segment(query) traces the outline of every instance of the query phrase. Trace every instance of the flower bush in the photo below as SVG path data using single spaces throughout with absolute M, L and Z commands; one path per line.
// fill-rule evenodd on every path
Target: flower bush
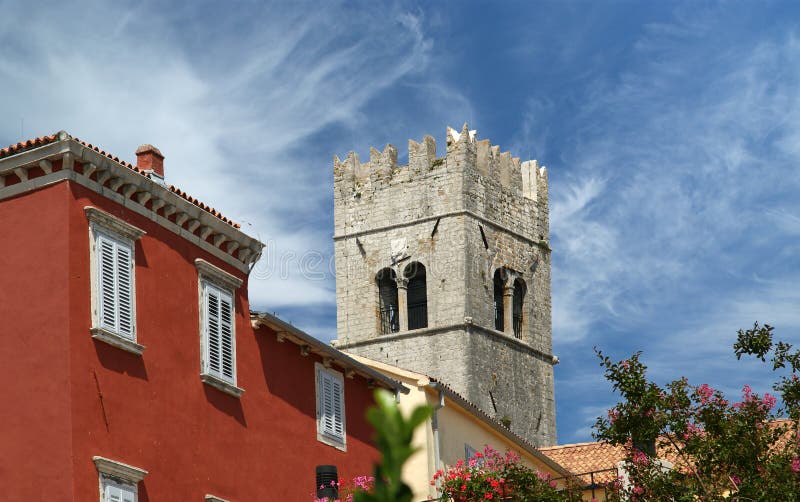
M 788 370 L 791 375 L 782 377 L 774 387 L 781 395 L 783 407 L 777 410 L 778 399 L 769 393 L 759 396 L 747 385 L 743 386 L 740 400 L 732 403 L 719 391 L 706 384 L 692 387 L 684 377 L 661 387 L 646 379 L 646 366 L 641 362 L 639 352 L 626 360 L 615 362 L 598 351 L 606 377 L 623 399 L 606 416 L 598 418 L 594 434 L 597 439 L 625 447 L 627 454 L 624 462 L 625 478 L 618 480 L 611 488 L 613 500 L 643 501 L 800 500 L 800 450 L 798 446 L 797 419 L 800 414 L 800 380 L 797 376 L 800 365 L 800 351 L 793 351 L 791 345 L 781 342 L 773 345 L 771 325 L 760 326 L 756 323 L 752 330 L 740 331 L 734 349 L 737 356 L 754 355 L 764 362 L 770 352 L 774 370 Z M 674 465 L 671 469 L 658 457 L 667 459 Z M 657 455 L 648 446 L 657 445 Z M 775 420 L 785 413 L 789 419 Z
M 339 498 L 333 499 L 328 497 L 320 498 L 314 498 L 312 502 L 353 502 L 355 493 L 360 492 L 369 493 L 373 488 L 375 479 L 371 476 L 358 476 L 350 480 L 344 480 L 340 478 L 338 481 L 331 481 L 331 486 L 338 486 Z
M 487 445 L 483 451 L 477 453 L 467 461 L 459 459 L 454 466 L 436 472 L 431 484 L 440 486 L 440 501 L 469 502 L 491 500 L 513 500 L 519 502 L 559 502 L 580 500 L 580 490 L 559 491 L 557 483 L 550 478 L 549 474 L 535 471 L 521 464 L 519 455 L 512 451 L 501 454 Z

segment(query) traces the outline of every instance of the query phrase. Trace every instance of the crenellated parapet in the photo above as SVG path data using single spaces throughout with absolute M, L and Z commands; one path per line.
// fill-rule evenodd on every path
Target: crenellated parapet
M 460 133 L 449 126 L 446 130 L 446 152 L 444 157 L 437 157 L 436 140 L 427 134 L 420 142 L 408 140 L 408 165 L 398 165 L 398 149 L 389 143 L 382 151 L 371 147 L 369 161 L 363 163 L 357 154 L 351 151 L 344 160 L 334 156 L 334 178 L 336 189 L 341 193 L 366 189 L 378 189 L 398 183 L 408 182 L 412 183 L 446 173 L 467 173 L 474 172 L 496 184 L 500 189 L 513 192 L 533 201 L 547 200 L 547 170 L 535 160 L 523 162 L 509 153 L 501 151 L 499 146 L 491 144 L 489 139 L 478 140 L 476 132 L 465 123 Z

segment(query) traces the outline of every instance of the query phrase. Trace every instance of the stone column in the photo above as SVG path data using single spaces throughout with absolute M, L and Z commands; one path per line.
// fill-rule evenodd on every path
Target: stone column
M 513 335 L 513 300 L 514 290 L 513 277 L 510 277 L 503 288 L 503 330 L 506 334 Z
M 408 279 L 403 277 L 397 277 L 396 279 L 398 295 L 398 306 L 399 332 L 408 331 L 408 316 L 407 295 Z

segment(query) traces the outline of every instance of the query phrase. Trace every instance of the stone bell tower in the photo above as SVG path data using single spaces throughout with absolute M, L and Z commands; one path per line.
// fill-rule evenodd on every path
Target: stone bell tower
M 334 207 L 338 348 L 435 377 L 537 446 L 554 445 L 556 438 L 553 367 L 558 361 L 552 354 L 548 188 L 546 170 L 534 160 L 523 162 L 478 137 L 465 125 L 460 133 L 448 127 L 446 155 L 437 158 L 434 138 L 425 135 L 421 143 L 409 140 L 408 166 L 397 166 L 397 149 L 389 144 L 382 152 L 372 148 L 369 162 L 362 163 L 352 151 L 344 161 L 334 158 Z

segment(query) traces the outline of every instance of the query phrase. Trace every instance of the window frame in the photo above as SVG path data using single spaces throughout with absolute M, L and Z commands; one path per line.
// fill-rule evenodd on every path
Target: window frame
M 198 258 L 195 262 L 198 274 L 199 318 L 200 352 L 200 377 L 202 382 L 218 389 L 238 399 L 245 391 L 237 386 L 238 374 L 236 356 L 236 290 L 241 286 L 243 281 L 202 259 Z M 224 294 L 230 301 L 230 315 L 231 377 L 226 376 L 222 370 L 218 371 L 212 369 L 209 355 L 210 343 L 208 308 L 209 290 L 216 291 L 221 301 Z M 221 359 L 220 365 L 224 364 Z M 224 343 L 220 339 L 220 344 Z
M 347 435 L 346 420 L 345 391 L 344 378 L 342 373 L 325 366 L 319 363 L 315 363 L 315 378 L 317 425 L 317 440 L 325 444 L 346 452 Z M 324 395 L 322 385 L 323 379 L 327 377 L 339 383 L 340 392 L 334 398 L 338 399 L 341 412 L 341 425 L 342 433 L 340 437 L 334 433 L 329 432 L 324 425 Z
M 103 457 L 99 456 L 94 456 L 93 461 L 98 472 L 99 488 L 99 502 L 110 502 L 108 496 L 108 488 L 111 487 L 126 489 L 133 493 L 133 502 L 138 502 L 138 485 L 148 473 L 146 470 Z
M 136 243 L 146 232 L 112 215 L 92 206 L 86 206 L 84 210 L 89 223 L 89 242 L 91 297 L 91 335 L 95 339 L 140 356 L 146 347 L 138 342 L 136 306 Z M 103 324 L 101 316 L 102 290 L 101 286 L 100 243 L 101 239 L 109 242 L 114 245 L 126 248 L 130 256 L 130 284 L 129 289 L 131 333 L 130 337 L 122 333 L 117 329 L 111 329 Z M 118 306 L 120 301 L 119 291 L 115 290 L 114 304 Z M 118 262 L 118 254 L 113 257 L 115 267 Z

